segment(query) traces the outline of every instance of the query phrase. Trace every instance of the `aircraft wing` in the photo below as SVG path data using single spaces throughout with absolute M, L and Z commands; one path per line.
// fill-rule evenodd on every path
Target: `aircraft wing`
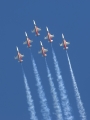
M 41 50 L 37 53 L 41 54 L 42 52 L 42 50 Z
M 42 30 L 40 29 L 42 28 L 37 28 L 38 31 Z
M 24 55 L 20 54 L 20 57 L 24 57 Z
M 44 39 L 48 39 L 48 36 L 47 36 L 45 37 L 44 38 Z
M 71 43 L 67 42 L 66 42 L 67 45 Z
M 35 31 L 35 29 L 30 32 L 34 33 Z
M 50 37 L 54 38 L 53 37 L 55 36 L 50 34 Z
M 44 52 L 47 52 L 48 50 L 49 49 L 44 49 Z
M 14 58 L 17 59 L 18 59 L 18 55 Z
M 24 42 L 23 43 L 23 44 L 27 44 L 27 41 L 26 41 Z
M 61 43 L 60 46 L 63 46 L 63 43 Z

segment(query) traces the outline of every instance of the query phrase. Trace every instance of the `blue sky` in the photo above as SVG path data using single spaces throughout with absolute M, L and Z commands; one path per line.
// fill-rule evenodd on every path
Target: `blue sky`
M 16 50 L 16 46 L 18 46 L 21 53 L 25 55 L 23 63 L 23 66 L 34 102 L 36 113 L 39 120 L 41 120 L 42 116 L 40 111 L 40 107 L 39 98 L 37 92 L 36 82 L 31 60 L 30 51 L 23 43 L 26 40 L 24 32 L 27 31 L 28 35 L 33 41 L 31 50 L 36 63 L 41 80 L 43 86 L 50 110 L 51 114 L 53 120 L 55 119 L 55 114 L 53 114 L 54 110 L 52 104 L 52 97 L 50 93 L 50 88 L 48 80 L 45 62 L 44 58 L 37 53 L 41 49 L 40 44 L 40 39 L 43 43 L 44 47 L 48 49 L 47 58 L 47 62 L 51 72 L 58 95 L 60 101 L 60 94 L 58 88 L 58 84 L 56 79 L 56 75 L 53 62 L 51 46 L 44 38 L 47 34 L 45 26 L 48 26 L 50 33 L 55 35 L 53 44 L 53 48 L 55 52 L 59 65 L 64 82 L 68 95 L 69 99 L 75 119 L 80 120 L 73 88 L 71 76 L 67 59 L 65 50 L 58 44 L 62 42 L 61 34 L 63 33 L 65 35 L 65 39 L 70 42 L 68 52 L 76 80 L 81 97 L 87 115 L 87 119 L 90 120 L 90 113 L 89 115 L 90 107 L 90 95 L 89 93 L 90 89 L 89 84 L 90 86 L 90 76 L 89 72 L 90 64 L 90 48 L 89 50 L 90 44 L 90 32 L 89 34 L 90 28 L 90 17 L 89 13 L 90 9 L 90 2 L 82 0 L 83 1 L 65 1 L 67 0 L 62 1 L 58 1 L 52 0 L 53 1 L 44 0 L 46 1 L 39 0 L 39 2 L 30 0 L 22 1 L 14 0 L 16 1 L 8 0 L 9 1 L 3 0 L 5 1 L 0 1 L 0 53 L 1 57 L 0 62 L 0 101 L 0 119 L 3 120 L 7 119 L 10 120 L 30 120 L 30 114 L 29 114 L 24 83 L 21 66 L 14 58 L 17 54 Z M 34 26 L 32 21 L 35 20 L 38 27 L 42 29 L 39 37 L 36 37 L 35 34 L 31 33 L 31 29 L 32 31 Z

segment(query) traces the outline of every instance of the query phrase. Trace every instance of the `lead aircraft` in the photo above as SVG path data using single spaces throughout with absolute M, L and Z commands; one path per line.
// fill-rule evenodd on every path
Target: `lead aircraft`
M 34 33 L 36 33 L 35 36 L 39 36 L 40 35 L 39 31 L 41 31 L 41 28 L 38 28 L 36 25 L 35 19 L 34 21 L 33 19 L 34 26 L 34 30 L 32 30 L 32 33 L 36 32 Z

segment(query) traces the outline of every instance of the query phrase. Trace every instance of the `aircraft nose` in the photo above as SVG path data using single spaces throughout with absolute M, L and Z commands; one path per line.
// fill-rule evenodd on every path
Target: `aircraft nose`
M 62 38 L 64 38 L 63 32 L 62 34 Z

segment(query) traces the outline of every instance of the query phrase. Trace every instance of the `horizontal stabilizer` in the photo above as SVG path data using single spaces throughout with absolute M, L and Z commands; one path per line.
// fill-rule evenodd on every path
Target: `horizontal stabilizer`
M 53 42 L 53 40 L 50 41 Z
M 65 48 L 68 49 L 68 47 Z
M 64 48 L 62 49 L 68 49 L 68 47 Z
M 35 36 L 39 36 L 41 34 L 39 33 L 37 34 L 35 34 Z
M 19 60 L 21 61 L 17 61 L 21 63 L 22 61 L 23 63 L 23 60 Z
M 40 33 L 37 34 L 40 35 Z
M 32 46 L 32 45 L 29 46 L 31 47 L 27 46 L 27 48 L 33 47 Z

